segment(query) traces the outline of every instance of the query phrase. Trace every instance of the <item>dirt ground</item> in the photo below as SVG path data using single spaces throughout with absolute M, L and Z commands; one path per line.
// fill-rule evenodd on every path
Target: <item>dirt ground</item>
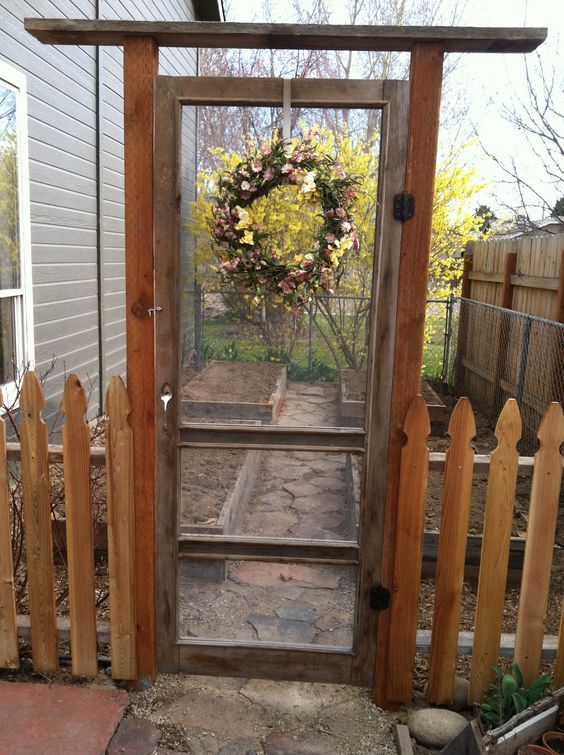
M 243 403 L 267 403 L 274 390 L 281 373 L 281 365 L 265 362 L 211 362 L 202 372 L 197 374 L 184 384 L 182 392 L 183 398 L 204 401 L 210 400 L 219 401 L 235 401 Z
M 184 449 L 181 453 L 181 521 L 183 525 L 200 524 L 215 524 L 230 490 L 233 488 L 246 457 L 246 451 L 221 449 Z

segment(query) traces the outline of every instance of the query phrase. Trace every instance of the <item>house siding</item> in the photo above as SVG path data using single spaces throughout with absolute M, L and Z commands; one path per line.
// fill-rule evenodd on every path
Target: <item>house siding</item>
M 36 372 L 45 373 L 55 361 L 46 381 L 47 406 L 44 415 L 49 422 L 58 414 L 65 375 L 74 370 L 80 374 L 90 392 L 90 417 L 99 413 L 110 376 L 125 373 L 124 182 L 123 153 L 123 54 L 121 48 L 57 47 L 42 45 L 23 30 L 23 17 L 96 18 L 150 20 L 194 20 L 192 0 L 166 0 L 156 3 L 133 0 L 34 0 L 30 2 L 0 0 L 0 59 L 27 74 L 31 238 Z M 160 50 L 160 73 L 171 75 L 195 75 L 197 71 L 196 51 L 177 48 Z M 185 177 L 184 202 L 194 194 L 195 124 L 193 116 L 185 119 Z

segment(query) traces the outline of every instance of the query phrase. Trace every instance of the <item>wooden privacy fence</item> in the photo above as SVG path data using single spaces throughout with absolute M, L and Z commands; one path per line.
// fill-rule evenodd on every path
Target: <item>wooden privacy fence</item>
M 453 698 L 456 664 L 461 638 L 459 634 L 474 455 L 470 442 L 475 433 L 474 417 L 469 399 L 461 398 L 452 414 L 448 431 L 452 441 L 445 460 L 433 621 L 431 634 L 428 699 L 433 704 L 449 704 Z M 469 703 L 480 701 L 494 677 L 491 667 L 498 664 L 502 634 L 502 624 L 519 457 L 515 446 L 521 435 L 521 417 L 516 401 L 510 398 L 501 412 L 495 431 L 498 444 L 490 459 L 474 631 L 467 650 L 472 656 Z M 425 499 L 429 456 L 425 443 L 429 430 L 428 411 L 421 396 L 412 401 L 403 429 L 407 439 L 402 452 L 397 523 L 398 536 L 391 608 L 391 635 L 394 639 L 387 661 L 387 681 L 390 688 L 390 700 L 407 703 L 412 697 L 413 671 L 417 646 L 421 647 L 422 633 L 418 633 L 418 601 L 421 573 Z M 538 431 L 540 447 L 534 459 L 527 531 L 516 632 L 514 638 L 514 658 L 521 666 L 527 685 L 538 675 L 544 636 L 543 624 L 548 600 L 562 473 L 561 445 L 564 441 L 564 418 L 559 403 L 548 405 Z M 564 608 L 563 604 L 554 675 L 556 687 L 564 685 Z
M 133 500 L 132 434 L 128 422 L 130 407 L 127 392 L 120 378 L 112 378 L 106 396 L 107 421 L 105 455 L 101 448 L 92 453 L 89 428 L 86 422 L 87 399 L 78 375 L 70 374 L 65 385 L 63 403 L 66 420 L 63 430 L 62 451 L 48 446 L 47 427 L 41 415 L 45 402 L 40 384 L 34 372 L 27 372 L 23 379 L 20 400 L 21 415 L 20 444 L 7 444 L 5 423 L 0 417 L 0 668 L 19 668 L 18 630 L 21 635 L 29 624 L 34 671 L 55 673 L 59 665 L 58 641 L 67 634 L 69 623 L 73 675 L 94 677 L 98 671 L 97 640 L 111 643 L 112 677 L 122 679 L 136 679 L 135 642 Z M 94 546 L 90 472 L 92 463 L 103 464 L 106 458 L 108 553 L 110 625 L 96 621 Z M 49 477 L 49 463 L 63 461 L 70 620 L 57 619 L 55 603 L 55 582 Z M 8 479 L 8 460 L 21 463 L 29 617 L 16 616 Z
M 464 387 L 464 391 L 489 417 L 496 417 L 508 397 L 516 398 L 521 409 L 526 441 L 532 440 L 548 401 L 564 402 L 564 233 L 542 235 L 506 240 L 492 239 L 470 243 L 465 253 L 454 372 L 454 381 Z

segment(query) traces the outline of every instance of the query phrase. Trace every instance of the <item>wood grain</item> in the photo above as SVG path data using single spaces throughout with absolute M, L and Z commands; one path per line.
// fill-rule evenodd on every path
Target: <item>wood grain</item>
M 408 26 L 269 24 L 209 22 L 166 22 L 47 19 L 27 18 L 23 21 L 26 30 L 45 44 L 121 45 L 136 37 L 152 37 L 158 45 L 167 47 L 277 49 L 366 50 L 387 50 L 410 51 L 419 43 L 438 44 L 447 52 L 530 52 L 543 42 L 548 32 L 545 28 L 536 28 Z
M 536 455 L 531 490 L 528 527 L 516 632 L 515 661 L 519 664 L 527 686 L 538 676 L 544 630 L 543 624 L 546 612 L 552 564 L 552 560 L 562 475 L 562 463 L 560 447 L 564 440 L 564 418 L 559 403 L 551 403 L 547 409 L 538 432 L 540 448 Z
M 474 416 L 468 399 L 460 398 L 454 410 L 449 424 L 448 433 L 452 440 L 445 463 L 437 570 L 429 675 L 428 701 L 433 704 L 451 704 L 453 697 L 457 642 L 460 618 L 465 557 L 472 484 L 473 451 L 469 444 L 476 432 Z
M 20 398 L 20 406 L 22 410 L 22 421 L 20 426 L 26 558 L 31 626 L 33 667 L 36 672 L 53 673 L 58 670 L 58 657 L 54 587 L 54 572 L 52 546 L 50 496 L 47 445 L 47 427 L 41 416 L 45 403 L 41 387 L 34 372 L 28 371 L 24 376 Z
M 110 592 L 111 655 L 113 678 L 130 680 L 137 679 L 136 654 L 136 636 L 135 543 L 134 470 L 133 433 L 128 420 L 131 410 L 127 392 L 121 378 L 114 376 L 110 382 L 106 396 L 106 410 L 108 417 L 106 432 L 108 548 L 108 557 Z
M 19 653 L 17 637 L 16 610 L 14 587 L 14 571 L 13 567 L 10 516 L 10 501 L 8 483 L 8 478 L 5 422 L 0 415 L 0 668 L 19 668 Z M 0 407 L 3 403 L 3 395 L 0 387 Z
M 70 374 L 65 384 L 62 407 L 67 418 L 62 430 L 63 439 L 67 558 L 68 569 L 71 630 L 72 673 L 77 676 L 95 677 L 97 672 L 96 613 L 95 609 L 94 556 L 90 472 L 90 431 L 85 419 L 88 406 L 86 394 L 77 374 Z
M 395 322 L 393 370 L 383 373 L 382 380 L 388 380 L 391 393 L 391 409 L 389 423 L 379 425 L 378 432 L 387 436 L 386 456 L 387 460 L 385 501 L 381 505 L 385 512 L 380 528 L 383 550 L 380 583 L 390 588 L 393 582 L 400 461 L 403 442 L 402 428 L 411 401 L 420 391 L 428 274 L 442 78 L 444 47 L 438 44 L 416 44 L 411 54 L 409 122 L 404 190 L 414 195 L 416 210 L 414 218 L 403 223 L 397 290 L 397 310 Z M 381 611 L 378 620 L 374 698 L 376 704 L 383 706 L 387 705 L 387 662 L 391 638 L 389 631 L 389 614 Z M 386 295 L 381 287 L 377 295 Z
M 513 518 L 513 510 L 518 468 L 518 455 L 516 444 L 521 435 L 521 419 L 517 403 L 513 398 L 506 403 L 497 423 L 495 433 L 498 443 L 497 448 L 492 452 L 486 502 L 475 624 L 474 651 L 472 655 L 469 695 L 469 704 L 480 703 L 494 677 L 490 667 L 497 665 L 499 653 L 499 644 L 502 631 L 503 613 Z
M 155 524 L 154 520 L 155 476 L 155 354 L 154 317 L 150 317 L 150 310 L 155 307 L 153 260 L 153 189 L 154 89 L 158 68 L 158 51 L 154 39 L 140 37 L 127 39 L 124 45 L 124 156 L 125 178 L 125 234 L 127 383 L 131 406 L 131 426 L 133 434 L 135 509 L 135 578 L 137 621 L 137 669 L 140 677 L 154 678 L 156 671 L 155 586 Z
M 410 702 L 412 698 L 413 676 L 416 648 L 416 635 L 419 616 L 419 595 L 421 575 L 425 503 L 428 473 L 428 451 L 425 442 L 431 428 L 428 410 L 422 397 L 418 396 L 413 399 L 407 414 L 403 430 L 408 439 L 402 450 L 397 513 L 397 531 L 393 588 L 390 612 L 390 635 L 394 638 L 389 650 L 388 663 L 388 677 L 389 699 L 395 702 Z

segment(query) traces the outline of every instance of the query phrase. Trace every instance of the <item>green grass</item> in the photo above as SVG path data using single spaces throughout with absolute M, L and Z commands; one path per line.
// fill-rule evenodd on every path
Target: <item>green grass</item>
M 253 361 L 269 361 L 266 344 L 261 338 L 258 327 L 249 323 L 236 321 L 231 318 L 216 318 L 204 321 L 203 341 L 205 362 L 211 359 Z M 289 376 L 294 379 L 309 380 L 325 380 L 333 383 L 337 378 L 338 370 L 348 367 L 344 358 L 339 352 L 337 365 L 316 324 L 313 329 L 312 347 L 313 367 L 310 375 L 308 363 L 308 338 L 307 331 L 298 338 L 294 347 L 288 367 Z M 444 331 L 444 314 L 426 318 L 426 341 L 423 357 L 423 378 L 428 379 L 436 379 L 441 377 L 443 365 Z M 319 324 L 328 335 L 328 326 L 320 319 Z

